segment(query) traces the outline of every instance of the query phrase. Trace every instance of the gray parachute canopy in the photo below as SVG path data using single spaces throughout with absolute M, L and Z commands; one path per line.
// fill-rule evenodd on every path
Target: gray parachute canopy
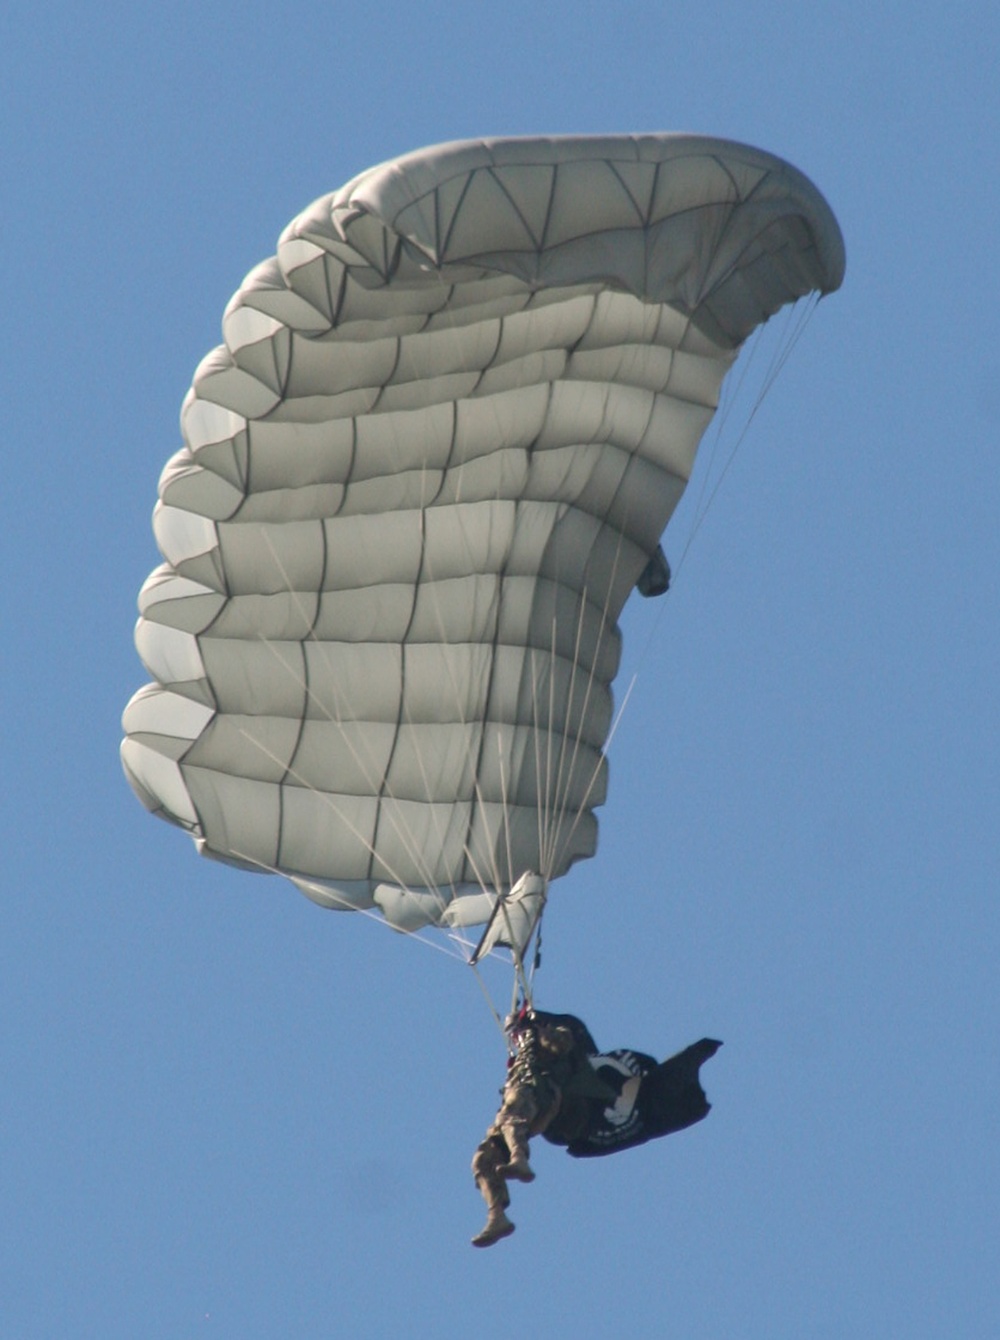
M 328 907 L 378 908 L 397 927 L 479 924 L 527 871 L 547 881 L 594 851 L 620 639 L 616 621 L 682 493 L 726 372 L 748 334 L 786 303 L 840 286 L 845 262 L 841 235 L 828 205 L 805 177 L 773 156 L 734 143 L 684 135 L 466 141 L 426 149 L 371 169 L 304 211 L 281 235 L 276 256 L 251 271 L 224 314 L 224 343 L 201 362 L 182 410 L 184 446 L 163 470 L 153 527 L 165 561 L 143 584 L 135 644 L 154 681 L 134 695 L 124 714 L 123 767 L 147 808 L 188 830 L 206 856 L 287 876 Z

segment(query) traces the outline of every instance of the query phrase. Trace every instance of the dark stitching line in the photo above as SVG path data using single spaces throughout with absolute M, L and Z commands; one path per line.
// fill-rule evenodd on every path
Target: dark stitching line
M 413 594 L 411 608 L 406 627 L 399 642 L 385 644 L 400 646 L 400 691 L 395 730 L 376 800 L 376 811 L 368 860 L 368 881 L 374 880 L 373 870 L 378 850 L 378 837 L 386 798 L 394 798 L 387 791 L 388 780 L 400 741 L 401 732 L 404 721 L 404 706 L 406 698 L 407 650 L 407 640 L 414 621 L 421 588 L 421 579 L 427 555 L 427 513 L 441 493 L 448 471 L 448 461 L 442 469 L 436 494 L 420 508 L 420 555 L 416 574 L 413 583 Z M 453 458 L 457 436 L 457 405 L 452 401 L 452 428 L 449 461 Z M 428 797 L 428 803 L 433 804 L 432 798 Z
M 284 838 L 284 811 L 285 789 L 288 779 L 296 770 L 297 756 L 302 746 L 312 693 L 307 646 L 311 639 L 317 641 L 315 633 L 322 605 L 329 560 L 329 547 L 325 523 L 320 521 L 322 552 L 320 579 L 312 621 L 306 636 L 297 641 L 300 649 L 303 690 L 302 710 L 297 735 L 283 776 L 278 784 L 279 806 L 279 822 L 276 866 L 281 866 L 281 849 Z
M 520 206 L 503 181 L 497 175 L 498 168 L 490 167 L 486 171 L 506 198 L 514 212 L 521 222 L 526 234 L 533 242 L 537 251 L 543 247 L 540 239 L 536 239 L 534 230 L 526 218 Z M 550 186 L 549 199 L 544 222 L 542 234 L 544 238 L 544 230 L 547 223 L 552 202 L 552 189 Z

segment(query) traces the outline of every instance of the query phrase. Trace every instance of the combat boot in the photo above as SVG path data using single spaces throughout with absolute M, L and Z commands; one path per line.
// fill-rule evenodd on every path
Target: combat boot
M 512 1179 L 525 1183 L 531 1183 L 535 1178 L 535 1174 L 529 1164 L 527 1151 L 522 1148 L 516 1148 L 511 1151 L 510 1161 L 497 1169 L 499 1175 L 508 1180 Z
M 513 1233 L 516 1225 L 507 1218 L 503 1208 L 497 1205 L 489 1209 L 486 1223 L 482 1230 L 471 1239 L 472 1245 L 479 1247 L 486 1247 Z

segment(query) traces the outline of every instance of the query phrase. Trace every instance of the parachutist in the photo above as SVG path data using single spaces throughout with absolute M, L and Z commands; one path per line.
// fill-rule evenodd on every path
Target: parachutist
M 511 1199 L 506 1185 L 509 1179 L 529 1183 L 536 1177 L 529 1164 L 529 1139 L 543 1133 L 560 1108 L 563 1086 L 571 1077 L 576 1040 L 571 1029 L 525 1009 L 505 1022 L 511 1050 L 500 1109 L 475 1154 L 471 1165 L 474 1177 L 487 1206 L 488 1218 L 485 1227 L 471 1240 L 474 1246 L 488 1246 L 515 1231 L 505 1212 Z
M 585 1024 L 573 1015 L 524 1010 L 505 1021 L 511 1052 L 500 1108 L 471 1162 L 474 1178 L 487 1206 L 487 1222 L 471 1243 L 485 1248 L 514 1232 L 515 1227 L 506 1213 L 510 1203 L 508 1181 L 532 1182 L 535 1176 L 529 1161 L 529 1139 L 537 1134 L 576 1157 L 591 1157 L 615 1152 L 680 1130 L 703 1119 L 711 1109 L 700 1083 L 699 1069 L 723 1044 L 706 1037 L 660 1064 L 649 1055 L 624 1049 L 601 1055 Z

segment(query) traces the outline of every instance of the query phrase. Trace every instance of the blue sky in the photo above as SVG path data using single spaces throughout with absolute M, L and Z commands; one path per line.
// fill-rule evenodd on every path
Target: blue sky
M 0 1332 L 13 1338 L 432 1336 L 675 1334 L 688 1338 L 991 1337 L 1000 1331 L 996 1210 L 998 1198 L 998 696 L 1000 324 L 997 297 L 998 10 L 992 5 L 676 3 L 365 7 L 9 4 L 0 23 L 1 212 L 8 258 L 5 288 L 3 556 L 4 923 L 0 936 Z M 469 970 L 361 918 L 322 913 L 285 885 L 199 860 L 185 837 L 144 814 L 117 765 L 120 709 L 146 677 L 131 644 L 136 589 L 157 559 L 149 522 L 160 465 L 179 446 L 178 407 L 232 292 L 300 208 L 370 165 L 418 146 L 471 135 L 686 130 L 740 139 L 784 156 L 815 180 L 839 216 L 849 255 L 844 290 L 821 303 L 744 436 L 732 415 L 718 450 L 738 449 L 663 607 L 627 610 L 625 683 L 639 676 L 615 742 L 598 854 L 555 887 L 547 916 L 538 1003 L 583 1014 L 599 1042 L 668 1054 L 705 1033 L 726 1041 L 704 1072 L 713 1114 L 689 1133 L 586 1165 L 539 1147 L 537 1183 L 515 1194 L 516 1236 L 485 1254 L 467 1246 L 483 1215 L 467 1163 L 494 1105 L 503 1050 Z M 694 524 L 686 511 L 664 545 L 675 560 Z

